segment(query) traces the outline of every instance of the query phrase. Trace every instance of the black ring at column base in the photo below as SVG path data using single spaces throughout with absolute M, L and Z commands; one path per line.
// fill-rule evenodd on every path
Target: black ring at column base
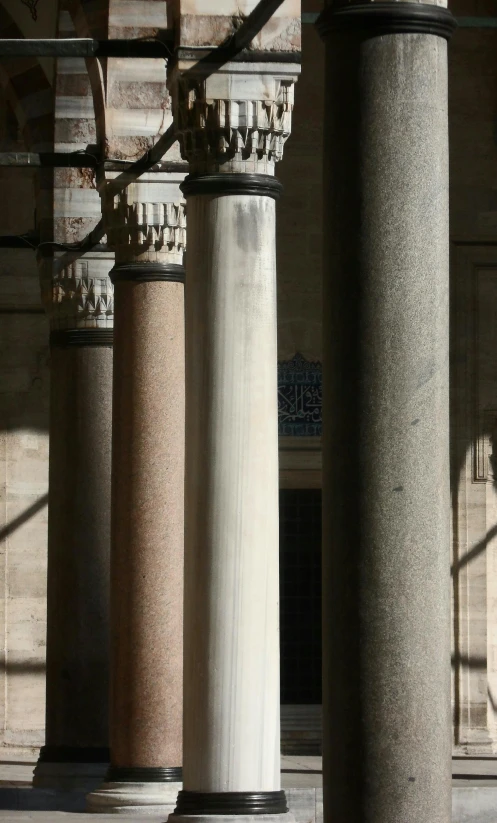
M 182 782 L 182 767 L 120 767 L 111 765 L 108 770 L 105 778 L 105 782 L 110 783 L 122 783 L 126 782 L 135 783 L 145 783 L 150 782 L 154 783 L 163 782 Z
M 113 329 L 91 328 L 86 329 L 63 329 L 50 331 L 50 345 L 64 348 L 68 347 L 101 346 L 113 347 Z
M 215 792 L 211 793 L 190 791 L 183 791 L 178 792 L 177 805 L 174 812 L 175 815 L 261 815 L 266 814 L 271 815 L 288 813 L 288 808 L 284 791 L 261 792 Z
M 43 763 L 108 763 L 110 760 L 110 751 L 108 747 L 85 747 L 53 746 L 49 745 L 41 747 L 38 762 Z
M 186 197 L 193 195 L 207 195 L 224 196 L 237 194 L 267 196 L 278 200 L 284 188 L 278 179 L 270 175 L 262 174 L 238 173 L 213 173 L 211 174 L 189 174 L 180 185 L 180 189 Z
M 109 276 L 113 284 L 124 282 L 134 282 L 139 283 L 167 281 L 184 283 L 185 279 L 185 271 L 183 266 L 179 264 L 170 264 L 146 261 L 148 262 L 133 262 L 120 264 L 116 264 L 110 272 Z
M 402 2 L 395 0 L 363 3 L 340 7 L 328 6 L 322 11 L 316 23 L 319 33 L 323 38 L 335 31 L 355 31 L 368 38 L 386 34 L 409 33 L 432 34 L 449 40 L 457 25 L 456 20 L 447 8 L 424 3 Z

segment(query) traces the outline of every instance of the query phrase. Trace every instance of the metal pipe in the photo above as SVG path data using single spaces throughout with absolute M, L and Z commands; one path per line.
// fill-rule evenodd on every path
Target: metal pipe
M 34 232 L 29 232 L 23 235 L 0 235 L 0 248 L 15 249 L 36 249 L 36 247 L 40 241 L 39 235 Z
M 43 153 L 25 152 L 0 152 L 0 167 L 65 168 L 69 167 L 78 168 L 102 168 L 107 171 L 125 172 L 129 169 L 134 168 L 135 164 L 131 161 L 112 159 L 107 160 L 90 153 L 80 152 L 47 152 Z M 146 172 L 188 172 L 188 164 L 181 162 L 164 162 L 158 161 Z
M 30 39 L 0 39 L 0 57 L 23 57 L 27 56 L 44 57 L 119 57 L 142 58 L 170 58 L 173 52 L 174 34 L 171 30 L 163 33 L 160 39 L 148 40 L 115 39 L 101 40 L 86 38 Z
M 65 244 L 48 241 L 40 244 L 40 237 L 37 232 L 33 231 L 20 235 L 0 235 L 0 249 L 18 249 L 31 250 L 39 252 L 44 256 L 48 255 L 51 256 L 56 252 L 64 252 L 77 251 L 80 244 L 76 243 L 71 243 Z M 94 252 L 111 252 L 114 250 L 106 244 L 96 243 L 90 248 Z

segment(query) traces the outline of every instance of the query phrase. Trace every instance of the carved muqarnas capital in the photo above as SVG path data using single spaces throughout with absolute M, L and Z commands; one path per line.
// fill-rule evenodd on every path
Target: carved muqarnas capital
M 113 262 L 111 255 L 107 255 L 98 260 L 81 259 L 73 262 L 58 273 L 55 259 L 54 271 L 41 273 L 42 298 L 53 329 L 78 328 L 113 328 L 114 296 L 113 286 L 108 276 Z
M 113 247 L 122 251 L 127 248 L 136 254 L 142 254 L 148 251 L 153 251 L 182 258 L 186 245 L 186 218 L 184 202 L 179 200 L 175 203 L 167 202 L 156 203 L 129 201 L 126 190 L 123 193 L 115 197 L 107 212 L 107 222 L 109 241 Z
M 231 64 L 207 77 L 197 76 L 194 70 L 178 74 L 173 87 L 173 108 L 183 158 L 189 161 L 193 172 L 225 171 L 274 174 L 274 164 L 282 159 L 284 145 L 290 134 L 294 99 L 294 87 L 299 67 L 295 65 L 264 64 Z
M 119 177 L 126 184 L 119 193 L 113 193 L 111 176 L 111 186 L 102 187 L 103 206 L 106 228 L 110 244 L 116 251 L 116 261 L 131 260 L 158 260 L 182 265 L 186 244 L 186 222 L 185 203 L 180 187 L 185 175 L 184 173 L 157 173 L 142 174 L 137 180 L 130 177 L 128 183 L 123 175 Z

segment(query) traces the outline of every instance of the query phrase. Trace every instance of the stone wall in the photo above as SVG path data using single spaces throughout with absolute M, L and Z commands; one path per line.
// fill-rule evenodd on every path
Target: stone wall
M 461 29 L 454 36 L 449 52 L 451 197 L 452 361 L 451 387 L 452 391 L 451 438 L 453 526 L 453 562 L 452 566 L 454 739 L 455 750 L 462 754 L 497 754 L 497 519 L 495 467 L 494 462 L 497 415 L 497 365 L 495 357 L 497 318 L 497 148 L 495 109 L 497 97 L 497 29 Z M 495 15 L 495 4 L 488 0 L 452 0 L 452 12 L 460 16 Z
M 34 252 L 28 249 L 0 249 L 0 696 L 0 759 L 17 759 L 31 755 L 44 741 L 44 724 L 46 597 L 47 491 L 48 485 L 48 402 L 49 392 L 48 325 L 41 305 L 38 274 Z M 0 234 L 21 233 L 34 228 L 35 172 L 28 169 L 4 169 L 0 170 Z M 24 150 L 17 137 L 16 121 L 3 97 L 0 101 L 0 150 L 15 148 Z

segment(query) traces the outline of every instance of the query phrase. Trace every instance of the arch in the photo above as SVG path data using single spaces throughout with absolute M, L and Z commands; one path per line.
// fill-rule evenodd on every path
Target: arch
M 0 80 L 7 98 L 13 107 L 17 117 L 26 149 L 33 151 L 53 151 L 53 128 L 54 122 L 53 91 L 50 83 L 38 60 L 32 56 L 25 58 L 3 58 L 0 62 Z M 0 3 L 0 38 L 23 38 L 24 34 L 17 25 L 1 1 Z

